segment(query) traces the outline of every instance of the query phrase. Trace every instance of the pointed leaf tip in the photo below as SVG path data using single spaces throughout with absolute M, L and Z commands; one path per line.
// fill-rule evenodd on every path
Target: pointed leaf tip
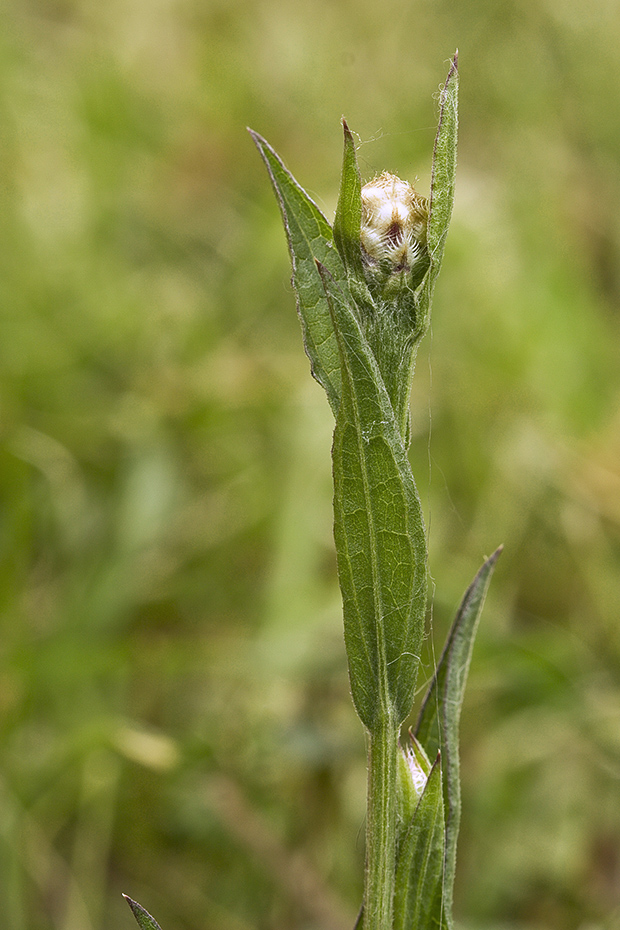
M 160 924 L 139 904 L 124 893 L 123 896 L 127 902 L 141 930 L 161 930 Z
M 444 86 L 448 84 L 453 77 L 458 76 L 458 67 L 459 51 L 457 47 L 453 56 L 449 59 L 450 65 Z
M 343 116 L 341 119 L 341 124 L 343 129 L 345 144 L 345 148 L 347 145 L 351 146 L 353 152 L 355 152 L 355 143 L 352 130 L 351 130 L 345 117 Z
M 332 248 L 333 234 L 329 222 L 318 207 L 293 177 L 273 148 L 257 132 L 249 131 L 266 166 L 281 212 L 293 268 L 293 282 L 296 292 L 298 313 L 301 319 L 305 348 L 310 361 L 313 376 L 325 389 L 332 409 L 336 414 L 340 400 L 340 371 L 339 352 L 320 276 L 315 263 L 316 259 L 325 265 L 344 291 L 348 292 L 346 272 L 337 249 Z
M 465 593 L 449 634 L 435 673 L 423 702 L 414 732 L 429 756 L 442 749 L 443 787 L 445 815 L 444 902 L 447 914 L 452 912 L 452 893 L 456 861 L 456 850 L 461 808 L 458 747 L 459 739 L 459 722 L 473 646 L 482 609 L 494 568 L 504 546 L 500 546 L 483 564 Z

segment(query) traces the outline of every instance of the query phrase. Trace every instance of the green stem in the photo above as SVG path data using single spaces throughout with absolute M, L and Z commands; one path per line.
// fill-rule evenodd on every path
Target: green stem
M 369 755 L 366 844 L 366 866 L 364 900 L 364 930 L 391 930 L 392 926 L 395 876 L 396 808 L 396 772 L 399 729 L 392 714 L 386 714 L 370 736 Z

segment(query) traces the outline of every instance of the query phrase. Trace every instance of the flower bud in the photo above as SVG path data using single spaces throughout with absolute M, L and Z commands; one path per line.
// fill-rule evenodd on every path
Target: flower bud
M 361 189 L 362 208 L 361 229 L 361 240 L 365 262 L 369 266 L 375 265 L 388 266 L 389 272 L 410 272 L 421 258 L 426 256 L 426 233 L 428 214 L 428 202 L 407 182 L 385 171 Z
M 407 767 L 409 777 L 415 794 L 419 797 L 422 793 L 426 784 L 429 772 L 422 764 L 420 749 L 419 747 L 414 748 L 411 744 L 401 748 Z
M 405 746 L 399 745 L 397 777 L 397 786 L 399 819 L 402 824 L 408 824 L 414 814 L 419 800 L 426 786 L 431 767 L 424 751 L 410 731 L 411 742 Z

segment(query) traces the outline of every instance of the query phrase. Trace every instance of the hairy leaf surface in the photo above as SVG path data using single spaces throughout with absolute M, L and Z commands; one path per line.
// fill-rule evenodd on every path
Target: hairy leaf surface
M 443 900 L 444 846 L 444 810 L 439 759 L 433 766 L 414 815 L 399 847 L 396 875 L 393 930 L 437 930 L 448 926 Z
M 460 715 L 474 642 L 482 609 L 495 564 L 502 550 L 501 546 L 483 565 L 466 591 L 449 634 L 434 676 L 426 694 L 414 733 L 430 758 L 441 752 L 446 828 L 444 897 L 446 910 L 450 913 L 456 860 L 456 850 L 461 808 L 458 747 Z
M 123 895 L 131 909 L 133 914 L 141 930 L 161 930 L 160 924 L 139 904 L 126 895 Z
M 458 54 L 455 54 L 441 94 L 439 122 L 434 146 L 428 223 L 427 230 L 427 245 L 430 262 L 430 266 L 421 289 L 419 305 L 421 333 L 425 332 L 430 321 L 430 311 L 435 282 L 442 263 L 444 248 L 453 209 L 455 185 L 458 127 Z
M 317 261 L 327 268 L 343 289 L 348 292 L 345 270 L 337 250 L 334 246 L 332 229 L 326 218 L 285 167 L 273 148 L 259 134 L 249 131 L 266 165 L 280 207 L 289 247 L 293 271 L 293 282 L 297 298 L 297 307 L 301 322 L 305 348 L 310 361 L 313 376 L 325 389 L 335 415 L 339 407 L 341 384 L 339 351 L 320 275 L 317 268 Z
M 373 301 L 365 279 L 362 256 L 361 239 L 361 218 L 362 214 L 361 181 L 354 143 L 353 136 L 345 120 L 343 118 L 344 143 L 343 160 L 339 198 L 334 221 L 334 239 L 347 273 L 350 290 L 358 306 L 367 312 L 373 312 Z
M 380 716 L 402 721 L 410 711 L 413 701 L 426 606 L 426 544 L 420 503 L 406 453 L 383 381 L 356 319 L 333 278 L 320 267 L 340 349 L 342 369 L 342 397 L 334 434 L 333 453 L 335 536 L 344 611 L 345 638 L 354 703 L 363 722 L 372 733 Z

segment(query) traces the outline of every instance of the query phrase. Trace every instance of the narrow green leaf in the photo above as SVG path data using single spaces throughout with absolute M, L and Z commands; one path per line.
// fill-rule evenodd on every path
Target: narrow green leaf
M 428 223 L 427 228 L 427 245 L 430 261 L 430 266 L 421 290 L 419 303 L 420 317 L 420 332 L 424 334 L 430 320 L 430 310 L 436 278 L 440 270 L 454 202 L 458 127 L 458 52 L 453 59 L 441 94 L 439 120 L 434 146 Z
M 426 543 L 421 508 L 411 469 L 385 386 L 374 358 L 347 301 L 329 272 L 319 265 L 341 353 L 342 395 L 334 433 L 333 452 L 335 535 L 340 583 L 343 597 L 345 637 L 353 699 L 360 718 L 372 734 L 379 720 L 389 717 L 399 723 L 409 714 L 413 702 L 426 607 Z
M 293 282 L 297 299 L 297 307 L 301 322 L 305 349 L 310 360 L 313 377 L 325 388 L 333 412 L 337 414 L 340 398 L 340 366 L 339 353 L 327 302 L 316 262 L 321 262 L 344 290 L 348 290 L 345 270 L 337 250 L 334 246 L 332 229 L 323 214 L 285 167 L 277 154 L 261 136 L 249 129 L 249 131 L 264 161 L 280 206 L 289 247 L 293 270 Z
M 340 190 L 333 228 L 334 240 L 346 269 L 352 294 L 361 307 L 372 307 L 373 302 L 364 275 L 360 236 L 362 211 L 361 188 L 361 181 L 353 136 L 345 120 L 343 118 L 344 144 L 343 161 Z
M 453 209 L 456 167 L 458 124 L 458 52 L 453 59 L 441 94 L 439 122 L 435 141 L 432 168 L 427 240 L 431 261 L 437 274 L 443 257 L 443 252 Z
M 443 901 L 444 845 L 444 811 L 440 767 L 438 758 L 433 766 L 411 822 L 400 844 L 398 851 L 394 901 L 394 915 L 393 930 L 434 930 L 448 926 Z
M 436 671 L 427 691 L 414 733 L 430 758 L 441 751 L 446 827 L 444 903 L 447 913 L 451 914 L 452 896 L 456 859 L 456 849 L 461 809 L 458 747 L 460 715 L 476 632 L 491 576 L 502 549 L 500 546 L 483 565 L 466 591 L 450 631 Z
M 131 909 L 138 924 L 141 930 L 161 930 L 160 926 L 154 918 L 139 904 L 126 895 L 123 895 Z

